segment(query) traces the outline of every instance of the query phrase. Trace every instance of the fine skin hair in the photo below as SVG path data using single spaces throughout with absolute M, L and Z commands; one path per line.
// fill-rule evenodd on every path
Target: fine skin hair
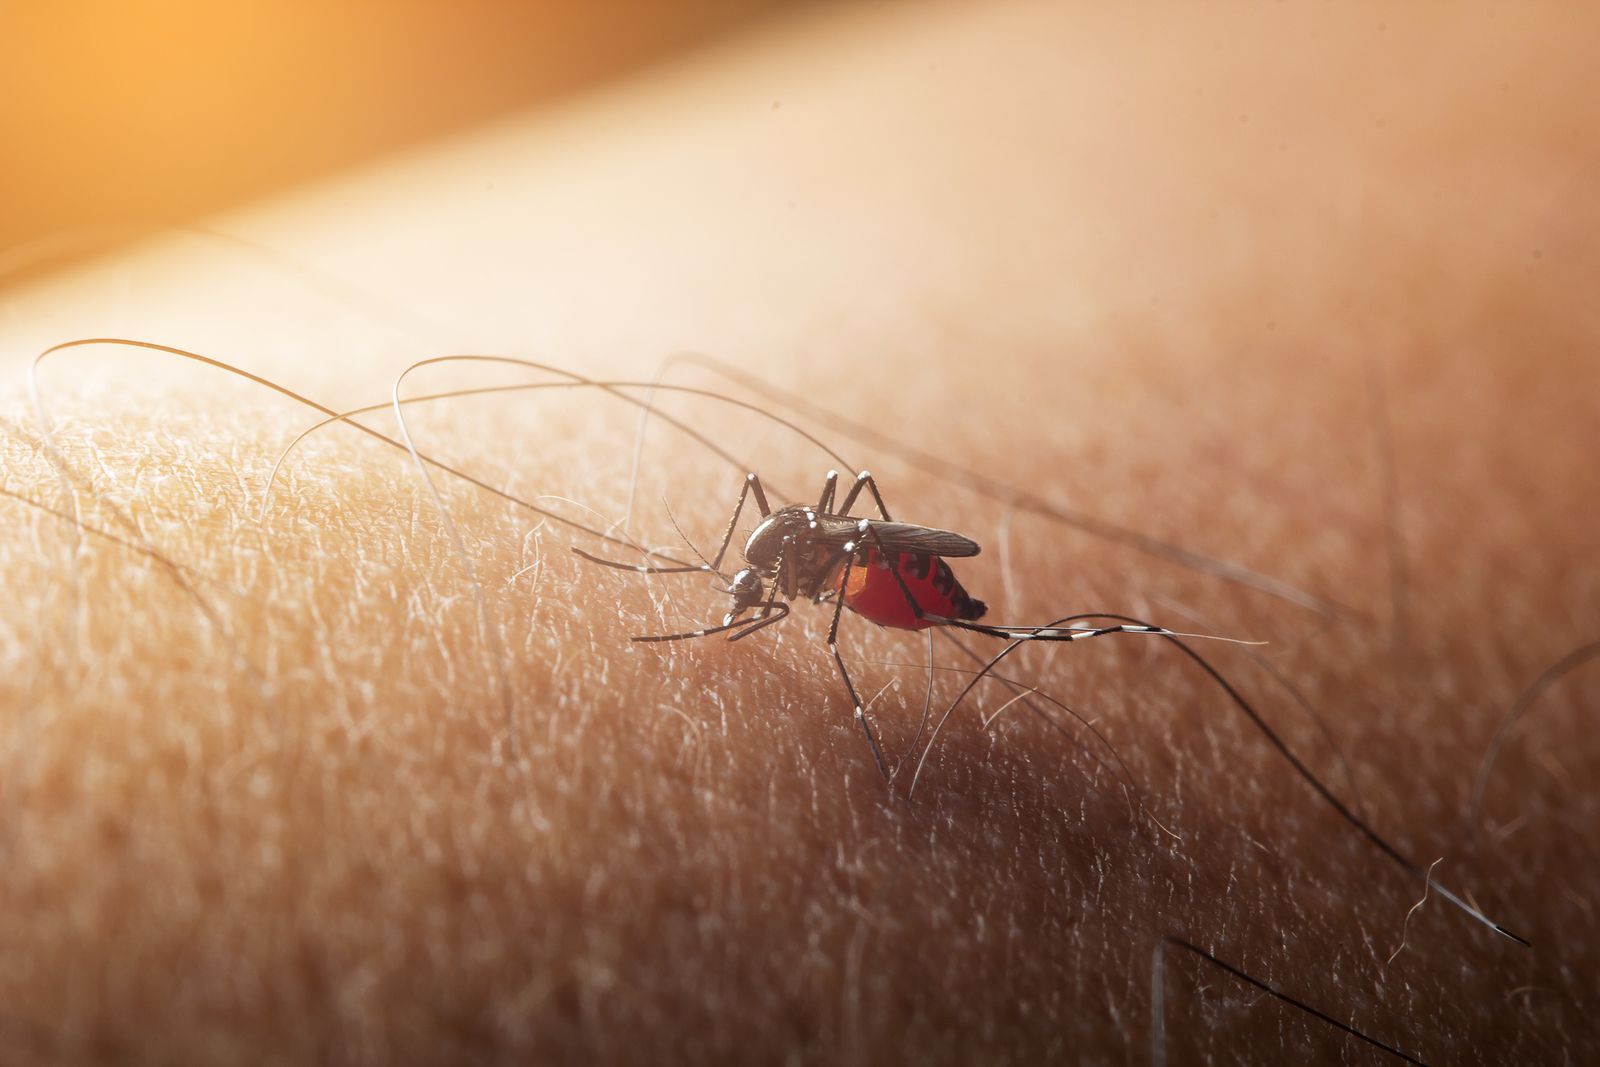
M 470 574 L 408 469 L 333 440 L 269 499 L 262 491 L 277 453 L 256 438 L 276 420 L 257 415 L 250 433 L 170 416 L 134 450 L 74 442 L 79 423 L 46 412 L 45 421 L 16 419 L 8 439 L 11 502 L 35 546 L 9 585 L 38 622 L 11 729 L 13 915 L 31 900 L 84 899 L 76 914 L 30 925 L 21 946 L 55 976 L 11 1001 L 17 1046 L 43 1055 L 319 1057 L 627 1056 L 644 1034 L 663 1055 L 918 1055 L 954 1041 L 969 1053 L 1002 1057 L 1116 1046 L 1150 1027 L 1149 978 L 1163 975 L 1161 1048 L 1227 1050 L 1352 1041 L 1291 1007 L 1265 1007 L 1171 946 L 1198 942 L 1253 976 L 1422 1058 L 1460 1051 L 1448 1031 L 1421 1032 L 1418 1018 L 1480 1021 L 1484 1051 L 1551 1048 L 1551 1034 L 1501 1032 L 1492 1018 L 1493 984 L 1564 948 L 1549 932 L 1549 895 L 1493 861 L 1501 852 L 1457 823 L 1441 835 L 1405 818 L 1407 802 L 1448 822 L 1448 804 L 1412 793 L 1414 779 L 1344 721 L 1330 732 L 1352 750 L 1365 814 L 1409 846 L 1457 851 L 1455 882 L 1515 914 L 1537 945 L 1521 950 L 1446 912 L 1407 913 L 1424 888 L 1397 877 L 1239 722 L 1209 685 L 1156 648 L 1100 646 L 1025 669 L 1028 686 L 1068 688 L 1094 717 L 1131 716 L 1112 731 L 1160 829 L 1133 816 L 1116 784 L 1046 733 L 959 726 L 942 737 L 929 787 L 913 803 L 877 775 L 819 645 L 817 616 L 762 644 L 705 643 L 665 656 L 630 648 L 627 638 L 662 626 L 643 585 L 583 566 L 564 546 L 595 543 L 558 526 L 533 534 L 523 511 L 463 497 L 442 477 Z M 1351 678 L 1387 679 L 1405 664 L 1381 622 L 1261 606 L 1262 594 L 1086 541 L 1081 549 L 1171 589 L 1303 635 L 1279 661 L 1325 717 L 1376 704 Z M 1023 567 L 1039 584 L 1071 584 L 1062 528 L 1041 525 Z M 1321 740 L 1261 672 L 1249 680 L 1297 745 L 1314 753 Z M 906 639 L 856 623 L 860 659 L 917 658 Z M 363 1005 L 331 996 L 375 957 L 399 959 Z M 711 588 L 673 590 L 674 609 L 710 619 L 723 605 Z M 973 530 L 985 522 L 983 501 L 936 493 Z M 203 443 L 207 458 L 187 466 L 169 450 Z M 164 495 L 132 493 L 160 465 Z M 1333 978 L 1295 965 L 1294 953 L 1323 959 Z M 1472 961 L 1478 976 L 1455 988 L 1455 961 Z M 877 714 L 910 722 L 916 700 Z M 506 685 L 516 694 L 512 719 L 499 718 Z M 465 466 L 488 471 L 496 460 L 487 448 Z M 239 967 L 254 975 L 243 990 L 224 979 Z M 1400 967 L 1405 1009 L 1389 1008 Z M 534 981 L 542 996 L 505 1001 Z
M 984 234 L 958 243 L 984 261 L 951 290 L 896 274 L 883 324 L 841 294 L 784 293 L 814 324 L 805 336 L 763 318 L 717 359 L 846 421 L 813 421 L 693 360 L 670 363 L 664 381 L 727 393 L 808 426 L 846 465 L 756 415 L 662 394 L 659 406 L 795 499 L 813 498 L 828 467 L 872 469 L 896 518 L 962 533 L 984 548 L 955 569 L 1001 624 L 1100 610 L 1264 645 L 1196 644 L 1328 787 L 1427 875 L 1399 870 L 1322 800 L 1204 674 L 1161 640 L 1131 634 L 1019 653 L 997 667 L 1064 727 L 1049 727 L 1000 682 L 985 683 L 949 717 L 909 797 L 925 712 L 927 641 L 844 616 L 841 645 L 883 737 L 893 783 L 879 775 L 823 644 L 828 612 L 808 605 L 748 640 L 636 645 L 629 638 L 718 624 L 729 598 L 702 577 L 638 576 L 587 564 L 572 547 L 624 559 L 625 549 L 448 474 L 343 424 L 319 428 L 271 475 L 286 445 L 325 414 L 220 369 L 125 345 L 61 350 L 39 365 L 35 405 L 23 360 L 9 362 L 0 442 L 0 706 L 3 729 L 0 1036 L 5 1062 L 1149 1062 L 1387 1062 L 1339 1023 L 1430 1064 L 1593 1060 L 1600 931 L 1593 904 L 1600 751 L 1592 739 L 1600 595 L 1591 500 L 1600 499 L 1593 250 L 1569 239 L 1600 224 L 1590 197 L 1551 194 L 1544 164 L 1496 157 L 1492 221 L 1471 183 L 1425 192 L 1414 160 L 1372 152 L 1361 158 L 1394 197 L 1366 205 L 1360 230 L 1305 208 L 1287 180 L 1249 255 L 1217 265 L 1171 228 L 1148 240 L 1188 268 L 1181 297 L 1107 264 L 1092 313 L 1062 324 L 1060 283 L 1016 267 L 1037 217 L 992 189 Z M 686 560 L 715 548 L 746 469 L 656 420 L 643 438 L 638 490 L 630 492 L 637 411 L 593 389 L 449 398 L 406 409 L 416 448 L 526 502 Z M 319 364 L 309 335 L 258 361 L 206 350 L 338 411 L 391 400 L 396 368 Z M 447 364 L 408 376 L 401 398 L 522 381 Z M 1271 579 L 1269 590 L 1064 519 L 1078 516 Z M 979 665 L 935 641 L 934 719 Z M 653 381 L 677 334 L 643 355 L 596 345 L 619 380 Z M 763 296 L 724 268 L 689 320 Z M 1520 947 L 1443 904 L 1444 885 L 1532 942 Z M 1476 134 L 1538 111 L 1530 105 L 1459 121 Z M 1079 162 L 1042 149 L 1029 166 L 1060 177 Z M 645 303 L 641 279 L 621 275 L 611 300 Z M 666 208 L 629 219 L 644 243 Z M 365 421 L 399 440 L 392 412 Z

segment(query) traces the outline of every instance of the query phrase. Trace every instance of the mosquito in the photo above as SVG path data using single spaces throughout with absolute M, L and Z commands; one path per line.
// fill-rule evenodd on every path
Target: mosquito
M 1017 647 L 1029 641 L 1071 642 L 1124 633 L 1151 635 L 1169 640 L 1216 683 L 1312 788 L 1344 819 L 1401 868 L 1422 878 L 1425 872 L 1345 805 L 1299 758 L 1230 682 L 1180 638 L 1213 636 L 1172 631 L 1124 616 L 1090 615 L 1117 620 L 1109 625 L 1080 625 L 1075 615 L 1041 626 L 999 625 L 982 621 L 988 606 L 965 591 L 946 559 L 978 556 L 981 547 L 972 539 L 950 531 L 893 520 L 871 473 L 861 470 L 835 511 L 840 475 L 830 469 L 816 505 L 790 504 L 773 510 L 756 473 L 747 474 L 714 558 L 695 564 L 648 565 L 614 561 L 573 546 L 572 552 L 598 565 L 643 574 L 712 574 L 727 583 L 731 604 L 721 623 L 686 632 L 634 636 L 635 643 L 663 643 L 728 634 L 728 641 L 738 641 L 786 618 L 795 599 L 833 605 L 826 641 L 881 776 L 894 781 L 874 729 L 837 644 L 838 631 L 845 607 L 880 626 L 911 631 L 946 626 L 1008 641 L 1007 647 L 988 661 L 944 714 L 946 719 L 971 689 Z M 721 570 L 743 510 L 752 499 L 762 518 L 742 548 L 746 566 L 729 576 Z M 1450 890 L 1436 885 L 1435 890 L 1455 907 L 1503 937 L 1527 947 L 1529 943 Z M 863 492 L 869 494 L 879 519 L 850 515 Z
M 792 504 L 772 509 L 758 475 L 747 474 L 715 556 L 696 565 L 664 566 L 622 563 L 573 547 L 577 555 L 603 566 L 645 574 L 711 573 L 726 582 L 733 602 L 720 624 L 685 632 L 633 637 L 634 642 L 655 643 L 695 639 L 726 633 L 730 641 L 740 640 L 786 618 L 795 599 L 833 605 L 826 641 L 878 769 L 886 780 L 893 780 L 874 729 L 837 645 L 837 637 L 844 608 L 883 627 L 915 631 L 943 625 L 1012 641 L 1075 641 L 1121 633 L 1181 636 L 1171 631 L 1145 624 L 1016 626 L 982 623 L 988 605 L 967 593 L 946 559 L 974 557 L 982 550 L 977 542 L 956 532 L 893 520 L 871 473 L 861 470 L 837 505 L 840 474 L 829 470 L 816 505 Z M 743 510 L 752 499 L 762 518 L 747 540 L 742 553 L 746 566 L 730 576 L 721 570 Z M 875 519 L 850 514 L 865 491 L 880 516 Z

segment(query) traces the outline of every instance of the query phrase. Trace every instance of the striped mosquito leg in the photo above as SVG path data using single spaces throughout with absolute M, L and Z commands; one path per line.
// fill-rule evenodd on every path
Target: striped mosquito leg
M 855 688 L 838 648 L 837 634 L 844 605 L 844 595 L 835 598 L 834 609 L 827 636 L 827 642 L 852 703 L 856 720 L 861 726 L 879 770 L 886 782 L 891 783 L 892 779 L 877 739 L 860 697 Z M 845 562 L 839 585 L 840 590 L 846 588 L 854 562 L 854 554 L 856 546 L 853 542 L 845 545 L 841 551 L 845 554 Z
M 837 488 L 838 472 L 830 469 L 825 476 L 823 488 L 816 507 L 817 512 L 825 514 L 832 513 Z
M 640 635 L 631 637 L 630 640 L 637 643 L 659 643 L 693 639 L 706 637 L 729 631 L 748 624 L 749 620 L 742 620 L 734 622 L 728 622 L 721 625 L 680 633 L 657 635 Z
M 846 496 L 838 515 L 848 516 L 852 507 L 864 488 L 868 490 L 883 521 L 892 521 L 873 477 L 868 471 L 862 470 L 857 475 L 854 483 Z
M 927 614 L 923 617 L 939 623 L 1008 640 L 1022 641 L 1033 640 L 1056 642 L 1070 642 L 1123 633 L 1165 636 L 1178 636 L 1165 628 L 1132 624 L 1119 624 L 1101 627 L 1085 626 L 1050 626 L 1028 627 L 993 626 Z
M 771 511 L 758 476 L 753 472 L 748 474 L 741 488 L 735 507 L 725 530 L 717 552 L 712 562 L 712 570 L 719 571 L 723 560 L 731 543 L 738 520 L 748 496 L 754 495 L 756 504 L 763 518 L 770 516 Z

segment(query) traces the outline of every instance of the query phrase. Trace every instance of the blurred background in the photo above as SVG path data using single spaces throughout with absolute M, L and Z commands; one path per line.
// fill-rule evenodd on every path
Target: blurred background
M 178 225 L 575 91 L 740 31 L 809 0 L 618 0 L 614 2 L 465 0 L 448 4 L 209 2 L 175 0 L 163 3 L 85 5 L 13 4 L 0 5 L 0 100 L 0 252 L 32 245 L 0 284 L 30 278 L 136 239 L 154 228 Z

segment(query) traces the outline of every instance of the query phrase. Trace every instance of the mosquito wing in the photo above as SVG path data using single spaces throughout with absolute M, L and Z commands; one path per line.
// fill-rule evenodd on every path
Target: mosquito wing
M 942 557 L 968 557 L 978 555 L 981 549 L 978 543 L 962 535 L 949 531 L 907 523 L 874 521 L 870 527 L 884 547 L 890 550 L 907 551 Z
M 841 545 L 853 541 L 869 546 L 879 544 L 888 551 L 904 551 L 943 557 L 968 557 L 980 554 L 980 546 L 968 537 L 952 532 L 909 523 L 870 520 L 871 534 L 863 537 L 860 532 L 860 519 L 818 515 L 818 529 L 810 535 L 813 542 Z

